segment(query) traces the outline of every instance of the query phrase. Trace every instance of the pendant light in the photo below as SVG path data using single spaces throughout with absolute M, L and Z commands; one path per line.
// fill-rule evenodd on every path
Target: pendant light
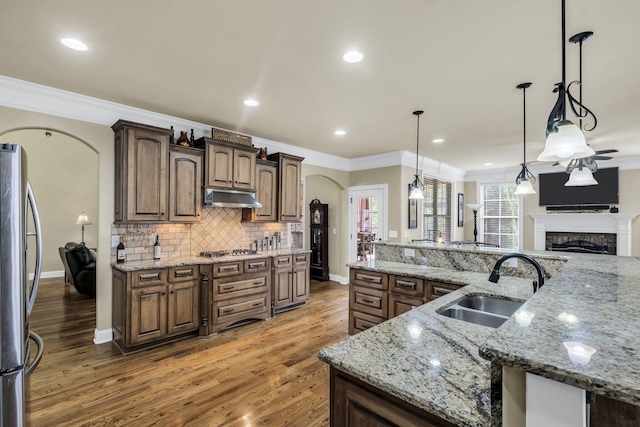
M 522 83 L 516 86 L 517 88 L 522 90 L 523 94 L 523 158 L 522 169 L 520 173 L 516 178 L 517 188 L 514 194 L 517 195 L 521 195 L 536 194 L 536 191 L 534 190 L 532 185 L 536 180 L 532 173 L 528 170 L 526 160 L 526 89 L 532 85 L 531 81 L 530 82 Z
M 409 199 L 424 199 L 424 186 L 419 177 L 418 172 L 418 162 L 419 158 L 418 154 L 419 142 L 419 120 L 420 116 L 425 112 L 421 110 L 417 110 L 413 112 L 417 119 L 417 127 L 416 150 L 416 166 L 414 178 L 413 182 L 410 184 L 411 188 L 410 192 Z
M 591 173 L 598 169 L 595 161 L 589 161 L 589 158 L 582 159 L 576 159 L 571 161 L 567 168 L 570 173 L 569 180 L 563 185 L 568 186 L 588 186 L 597 185 L 598 183 Z
M 596 153 L 587 144 L 582 129 L 575 125 L 565 117 L 567 102 L 575 115 L 581 118 L 591 116 L 594 120 L 594 124 L 588 131 L 594 130 L 597 125 L 597 119 L 593 113 L 571 95 L 568 89 L 573 83 L 566 85 L 566 45 L 565 0 L 562 1 L 562 82 L 556 83 L 554 91 L 558 93 L 558 98 L 549 116 L 546 129 L 547 137 L 544 151 L 538 156 L 537 161 L 556 161 L 581 158 L 591 156 Z M 580 112 L 576 110 L 576 105 L 580 108 Z

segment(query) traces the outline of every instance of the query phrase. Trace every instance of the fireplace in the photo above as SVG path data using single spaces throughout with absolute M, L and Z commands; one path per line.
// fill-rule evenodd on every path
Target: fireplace
M 552 232 L 546 231 L 545 250 L 555 251 L 570 252 L 602 254 L 617 255 L 617 235 L 614 233 L 597 233 L 575 232 Z
M 547 234 L 554 232 L 558 234 L 571 234 L 575 237 L 582 235 L 575 240 L 591 241 L 595 234 L 600 235 L 603 243 L 596 243 L 602 246 L 608 246 L 608 252 L 623 256 L 631 256 L 632 236 L 632 220 L 639 214 L 587 213 L 550 213 L 546 214 L 529 214 L 534 220 L 534 250 L 545 250 L 550 246 L 547 242 Z M 610 243 L 610 234 L 615 235 L 615 244 Z

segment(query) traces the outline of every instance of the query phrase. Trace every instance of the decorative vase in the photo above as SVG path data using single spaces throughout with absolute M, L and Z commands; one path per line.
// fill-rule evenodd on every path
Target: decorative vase
M 179 145 L 188 147 L 190 146 L 190 142 L 186 131 L 181 131 L 180 136 L 177 140 L 176 143 Z

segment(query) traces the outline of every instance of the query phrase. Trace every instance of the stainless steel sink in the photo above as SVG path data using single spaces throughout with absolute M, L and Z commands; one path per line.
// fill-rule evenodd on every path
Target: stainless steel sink
M 515 301 L 508 300 L 487 296 L 477 295 L 466 297 L 449 307 L 439 313 L 440 315 L 484 326 L 496 328 L 502 325 L 523 303 Z
M 478 295 L 467 297 L 457 302 L 457 305 L 483 312 L 509 317 L 515 313 L 519 309 L 522 304 L 522 302 L 508 300 L 487 296 Z

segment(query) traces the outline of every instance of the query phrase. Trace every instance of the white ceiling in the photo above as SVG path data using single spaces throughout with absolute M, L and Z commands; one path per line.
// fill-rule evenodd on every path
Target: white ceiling
M 47 1 L 2 0 L 0 8 L 0 74 L 20 79 L 349 158 L 416 148 L 416 121 L 411 111 L 422 108 L 420 155 L 469 171 L 517 166 L 522 160 L 522 93 L 514 87 L 525 80 L 534 84 L 527 92 L 527 160 L 534 160 L 543 149 L 545 124 L 556 97 L 551 90 L 561 78 L 561 0 L 336 0 L 314 1 L 294 0 L 88 1 L 73 0 Z M 589 29 L 596 34 L 584 44 L 583 99 L 599 118 L 598 128 L 586 138 L 595 150 L 619 148 L 615 157 L 640 156 L 640 60 L 635 29 L 640 19 L 640 0 L 567 0 L 567 37 Z M 578 79 L 578 46 L 567 42 L 568 81 Z M 83 40 L 90 48 L 82 53 L 67 49 L 58 40 L 71 36 Z M 350 65 L 341 59 L 344 52 L 356 48 L 366 55 L 362 62 Z M 246 107 L 241 102 L 248 97 L 261 101 L 257 108 Z M 338 128 L 348 131 L 342 138 L 332 134 Z M 439 136 L 447 140 L 441 145 L 430 142 Z

